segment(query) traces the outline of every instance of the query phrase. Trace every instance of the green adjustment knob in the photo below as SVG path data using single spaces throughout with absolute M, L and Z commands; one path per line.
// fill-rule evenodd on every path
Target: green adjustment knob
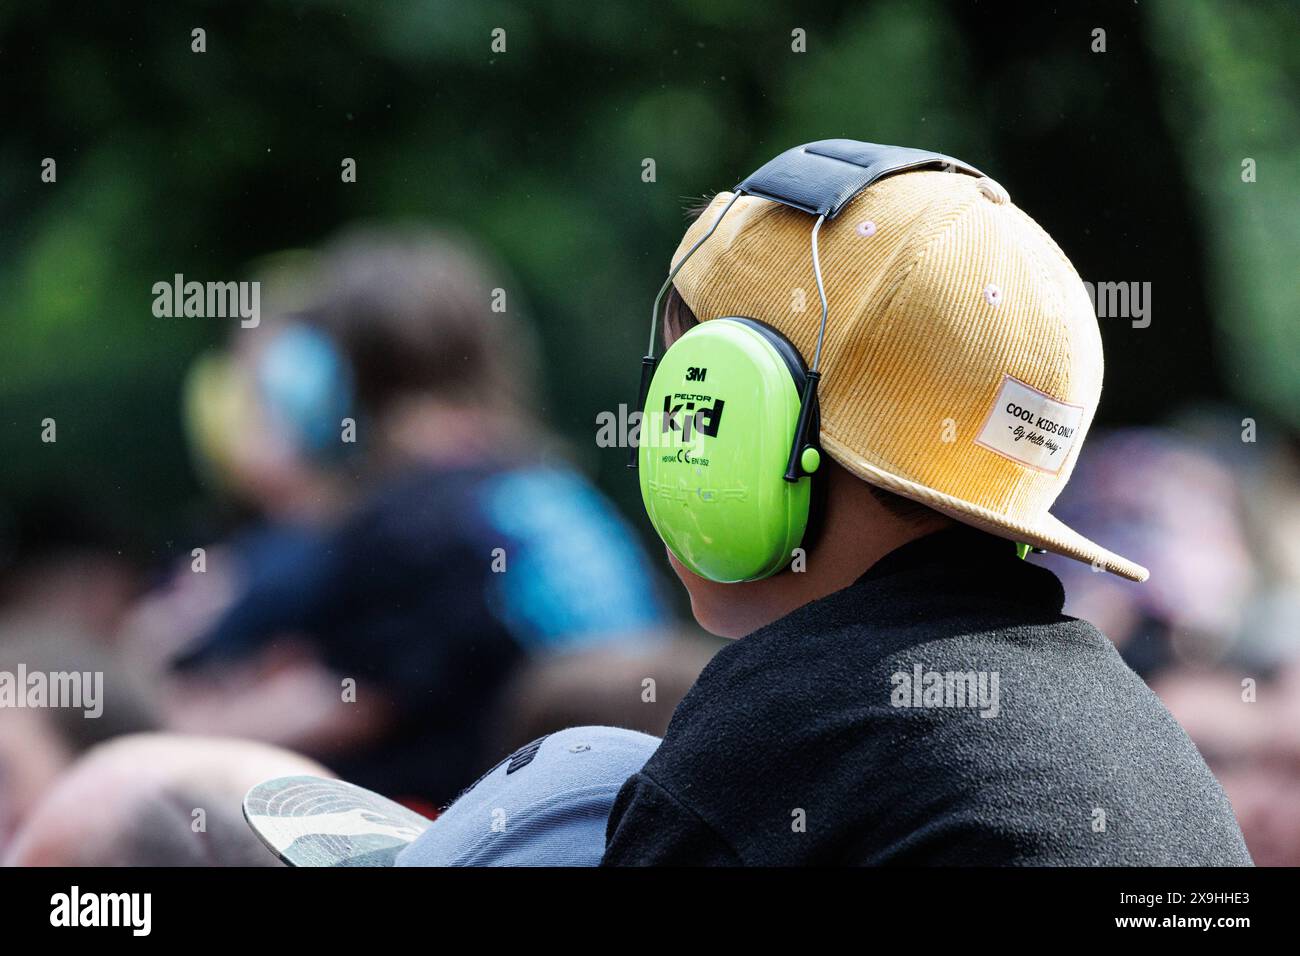
M 804 473 L 808 474 L 812 474 L 816 472 L 820 465 L 821 459 L 819 451 L 814 447 L 808 446 L 802 451 L 800 461 L 801 467 Z

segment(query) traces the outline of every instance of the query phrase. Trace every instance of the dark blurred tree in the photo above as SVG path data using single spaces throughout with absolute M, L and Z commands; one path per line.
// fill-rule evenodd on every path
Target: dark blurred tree
M 264 3 L 9 5 L 0 11 L 0 343 L 0 496 L 16 509 L 38 492 L 58 491 L 135 530 L 123 544 L 150 549 L 180 526 L 195 495 L 177 419 L 178 382 L 197 349 L 231 332 L 220 320 L 154 318 L 150 286 L 179 272 L 198 280 L 243 278 L 260 255 L 312 244 L 354 219 L 424 218 L 461 224 L 512 264 L 523 286 L 512 302 L 526 302 L 542 331 L 549 396 L 546 415 L 624 505 L 638 507 L 619 454 L 594 449 L 594 414 L 631 399 L 650 299 L 683 227 L 686 200 L 728 186 L 779 149 L 813 138 L 841 136 L 942 148 L 989 170 L 1059 241 L 1086 279 L 1153 283 L 1153 326 L 1139 331 L 1118 318 L 1102 322 L 1109 364 L 1100 421 L 1151 420 L 1187 399 L 1224 394 L 1207 288 L 1210 244 L 1180 113 L 1203 99 L 1201 87 L 1154 53 L 1153 34 L 1167 41 L 1183 5 L 1165 0 L 1158 18 L 1125 1 L 1073 11 L 1034 3 L 828 2 L 811 9 L 796 0 L 577 4 L 565 1 L 378 4 L 356 0 Z M 1290 42 L 1222 54 L 1229 73 L 1236 57 L 1294 63 L 1295 13 L 1279 1 L 1251 13 L 1256 22 L 1289 30 Z M 1228 5 L 1202 0 L 1191 33 L 1227 29 Z M 1290 288 L 1274 298 L 1295 305 L 1293 248 L 1291 276 L 1258 277 Z M 39 421 L 58 419 L 58 445 L 39 443 Z M 58 160 L 58 183 L 40 182 L 42 158 Z M 1090 52 L 1092 28 L 1107 29 L 1107 53 Z M 357 160 L 357 183 L 339 181 L 343 157 Z M 191 53 L 191 29 L 206 29 L 206 53 Z M 792 52 L 794 29 L 806 30 L 807 53 Z M 643 159 L 655 159 L 657 181 L 641 181 Z M 505 29 L 506 52 L 491 51 L 493 29 Z M 1200 164 L 1233 159 L 1198 148 Z M 1215 74 L 1215 89 L 1233 89 L 1234 76 Z M 1280 137 L 1296 150 L 1294 123 Z

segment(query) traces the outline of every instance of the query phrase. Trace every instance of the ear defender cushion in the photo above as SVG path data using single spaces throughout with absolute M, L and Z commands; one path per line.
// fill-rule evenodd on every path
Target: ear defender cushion
M 640 431 L 638 468 L 643 501 L 652 524 L 671 551 L 691 572 L 723 584 L 765 578 L 785 568 L 802 539 L 809 521 L 810 477 L 787 483 L 783 477 L 800 411 L 800 396 L 807 369 L 797 349 L 776 330 L 752 318 L 727 317 L 701 323 L 684 334 L 660 359 L 648 392 Z

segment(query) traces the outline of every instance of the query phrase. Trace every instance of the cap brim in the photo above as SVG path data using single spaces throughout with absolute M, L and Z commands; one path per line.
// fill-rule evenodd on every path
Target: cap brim
M 342 781 L 304 775 L 276 778 L 254 786 L 243 799 L 244 817 L 257 836 L 288 866 L 321 867 L 393 866 L 397 854 L 417 838 L 433 821 L 383 796 Z
M 869 463 L 844 445 L 823 433 L 821 439 L 823 447 L 841 465 L 864 480 L 890 491 L 919 502 L 962 522 L 999 536 L 1071 558 L 1137 582 L 1148 580 L 1149 572 L 1146 568 L 1108 550 L 1074 531 L 1050 514 L 1045 514 L 1031 523 L 1014 521 L 993 511 L 926 487 L 893 474 Z

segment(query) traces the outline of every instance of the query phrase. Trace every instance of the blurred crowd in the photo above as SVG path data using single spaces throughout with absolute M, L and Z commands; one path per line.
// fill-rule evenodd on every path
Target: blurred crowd
M 573 466 L 537 416 L 532 332 L 507 304 L 502 268 L 460 235 L 414 228 L 351 230 L 318 252 L 273 258 L 260 278 L 264 313 L 257 327 L 233 329 L 226 347 L 198 357 L 179 402 L 202 481 L 227 513 L 227 533 L 183 547 L 170 567 L 139 567 L 74 528 L 9 562 L 0 599 L 0 671 L 104 673 L 102 717 L 67 709 L 0 709 L 0 855 L 27 821 L 9 862 L 119 863 L 177 860 L 165 843 L 141 858 L 128 839 L 77 839 L 75 833 L 143 832 L 167 805 L 234 808 L 269 754 L 285 754 L 287 773 L 309 761 L 433 816 L 500 756 L 544 733 L 573 725 L 612 724 L 658 734 L 717 644 L 675 621 L 659 573 L 625 520 Z M 210 844 L 244 844 L 243 822 L 212 809 Z M 104 794 L 69 814 L 77 795 Z M 214 851 L 212 861 L 248 858 Z
M 1190 409 L 1165 426 L 1094 432 L 1054 512 L 1086 535 L 1096 534 L 1150 569 L 1152 578 L 1141 586 L 1053 556 L 1040 558 L 1064 581 L 1067 613 L 1093 621 L 1115 642 L 1128 663 L 1148 682 L 1197 745 L 1231 801 L 1256 864 L 1300 866 L 1300 458 L 1293 436 L 1279 435 L 1248 416 L 1218 408 Z
M 81 526 L 74 509 L 32 525 L 26 540 L 8 542 L 0 582 L 0 670 L 102 672 L 103 715 L 58 708 L 0 708 L 0 858 L 12 864 L 273 864 L 238 817 L 239 796 L 255 781 L 287 773 L 333 773 L 433 816 L 501 755 L 547 732 L 581 724 L 609 724 L 658 733 L 718 644 L 677 620 L 657 567 L 628 523 L 566 457 L 539 412 L 533 333 L 501 291 L 510 285 L 500 266 L 457 233 L 411 228 L 350 230 L 318 251 L 272 258 L 261 274 L 264 319 L 195 361 L 178 404 L 210 502 L 222 514 L 222 532 L 184 544 L 170 566 L 141 564 Z M 1300 468 L 1294 443 L 1223 409 L 1202 409 L 1162 426 L 1094 433 L 1057 511 L 1061 519 L 1152 569 L 1142 586 L 1041 555 L 1066 584 L 1067 610 L 1101 626 L 1187 729 L 1228 792 L 1256 862 L 1300 866 Z M 178 817 L 207 841 L 166 840 Z

